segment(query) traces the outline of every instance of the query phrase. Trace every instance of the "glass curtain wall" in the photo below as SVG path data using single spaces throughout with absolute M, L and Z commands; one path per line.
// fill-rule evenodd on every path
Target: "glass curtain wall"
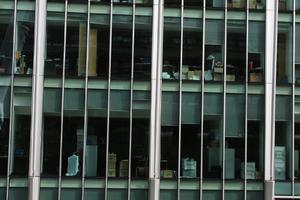
M 197 2 L 199 7 L 187 1 L 166 1 L 164 7 L 164 40 L 162 79 L 161 146 L 162 150 L 161 165 L 161 198 L 168 199 L 199 199 L 201 194 L 204 199 L 237 199 L 241 199 L 245 196 L 249 199 L 263 199 L 263 193 L 259 191 L 263 185 L 264 153 L 264 114 L 260 111 L 264 110 L 264 28 L 264 1 L 234 1 L 220 2 L 206 1 L 206 8 L 202 8 L 202 1 Z M 243 187 L 234 188 L 237 183 Z
M 296 194 L 297 171 L 298 167 L 297 161 L 299 156 L 298 154 L 297 139 L 297 124 L 296 105 L 297 98 L 296 94 L 297 72 L 297 46 L 296 41 L 298 40 L 296 35 L 297 30 L 296 21 L 296 1 L 289 0 L 291 1 L 278 1 L 278 13 L 277 54 L 276 77 L 276 105 L 275 128 L 274 168 L 276 182 L 275 187 L 275 194 L 279 196 L 284 195 L 292 196 Z M 289 20 L 285 20 L 284 14 L 290 17 Z
M 31 115 L 31 78 L 33 63 L 34 20 L 34 15 L 35 1 L 19 1 L 7 0 L 0 4 L 0 86 L 1 90 L 0 111 L 0 166 L 1 186 L 0 198 L 5 199 L 7 191 L 10 199 L 17 199 L 21 196 L 27 196 L 27 179 L 29 160 L 29 146 Z M 19 183 L 26 187 L 20 188 L 16 187 Z
M 152 6 L 150 1 L 95 2 L 81 1 L 64 2 L 54 0 L 47 3 L 47 32 L 45 66 L 43 127 L 42 164 L 41 193 L 40 199 L 46 198 L 57 199 L 81 198 L 90 199 L 98 198 L 105 199 L 148 198 L 148 158 L 150 107 L 150 93 L 152 30 Z M 46 185 L 50 180 L 53 184 L 52 186 Z

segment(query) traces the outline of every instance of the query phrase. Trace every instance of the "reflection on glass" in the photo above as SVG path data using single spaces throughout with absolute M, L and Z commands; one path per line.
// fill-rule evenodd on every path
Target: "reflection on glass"
M 205 179 L 209 178 L 210 179 L 221 179 L 222 177 L 223 166 L 222 162 L 223 142 L 222 144 L 223 136 L 223 102 L 222 95 L 213 93 L 206 93 L 204 99 L 204 118 L 203 145 L 203 175 Z
M 292 138 L 292 134 L 291 113 L 292 115 L 291 108 L 291 96 L 282 96 L 276 95 L 276 111 L 275 134 L 275 148 L 274 152 L 275 172 L 275 180 L 290 180 L 292 175 L 291 170 L 291 165 L 292 161 L 291 156 Z
M 132 177 L 148 178 L 148 174 L 149 168 L 148 163 L 149 148 L 147 148 L 149 145 L 150 120 L 150 109 L 151 95 L 149 91 L 134 91 L 133 98 L 133 108 L 132 131 L 132 160 L 131 173 Z
M 93 76 L 106 77 L 108 76 L 109 54 L 109 15 L 99 15 L 93 14 L 91 15 L 90 24 L 90 36 L 89 57 L 89 76 Z
M 225 145 L 225 179 L 239 179 L 243 177 L 242 175 L 243 163 L 245 163 L 245 149 L 244 145 L 245 143 L 245 139 L 244 135 L 245 129 L 244 125 L 245 123 L 245 95 L 240 95 L 226 94 L 226 130 L 225 134 L 226 138 Z
M 4 10 L 0 10 L 0 16 L 1 14 L 0 23 L 0 75 L 6 74 L 10 74 L 11 72 L 12 57 L 13 49 L 13 12 L 9 10 L 8 11 Z
M 9 132 L 10 116 L 10 87 L 5 87 L 1 86 L 0 89 L 0 176 L 2 175 L 7 175 L 8 147 Z
M 16 35 L 17 39 L 16 40 L 17 45 L 16 50 L 16 65 L 14 71 L 15 74 L 30 75 L 32 74 L 33 68 L 33 64 L 34 42 L 34 12 L 30 11 L 24 11 L 18 10 L 17 14 Z
M 109 145 L 108 164 L 108 177 L 128 177 L 128 163 L 129 153 L 128 155 L 129 149 L 129 136 L 130 126 L 129 115 L 130 95 L 129 91 L 124 91 L 112 90 L 111 93 L 110 117 L 109 136 Z
M 59 164 L 60 142 L 61 118 L 60 114 L 61 110 L 61 89 L 55 89 L 45 88 L 44 95 L 44 99 L 43 110 L 44 114 L 43 131 L 43 143 L 42 148 L 43 150 L 42 171 L 41 173 L 45 175 L 54 175 L 58 176 L 59 170 Z
M 66 89 L 65 92 L 64 111 L 63 144 L 62 153 L 63 151 L 62 160 L 62 176 L 81 176 L 82 172 L 83 149 L 84 131 L 84 90 L 80 89 Z
M 151 61 L 152 39 L 152 18 L 150 17 L 140 16 L 136 16 L 135 32 L 134 45 L 134 49 L 134 79 L 150 80 L 151 76 Z
M 29 157 L 30 130 L 31 122 L 31 108 L 30 110 L 31 104 L 31 88 L 25 88 L 15 87 L 14 90 L 14 131 L 13 136 L 14 140 L 12 145 L 13 151 L 12 173 L 15 175 L 25 175 L 28 173 Z
M 198 81 L 201 79 L 202 75 L 201 70 L 202 72 L 202 21 L 198 19 L 189 18 L 185 18 L 184 21 L 183 45 L 183 62 L 181 71 L 182 73 L 182 80 L 193 80 Z
M 200 155 L 201 149 L 200 151 L 201 141 L 201 121 L 200 117 L 201 107 L 201 93 L 190 93 L 184 92 L 182 98 L 182 104 L 181 108 L 182 112 L 181 138 L 181 177 L 186 178 L 195 178 L 200 176 Z
M 180 18 L 176 18 L 166 17 L 164 19 L 164 31 L 163 52 L 163 64 L 162 79 L 165 80 L 178 80 L 179 78 L 180 52 Z
M 87 134 L 86 151 L 85 160 L 86 158 L 85 166 L 86 170 L 85 175 L 88 177 L 94 177 L 96 176 L 101 177 L 105 177 L 106 145 L 107 123 L 107 90 L 88 90 L 88 121 Z
M 264 95 L 248 95 L 248 110 L 247 133 L 247 144 L 248 142 L 247 149 L 248 149 L 247 154 L 247 163 L 248 161 L 247 168 L 248 166 L 247 175 L 247 179 L 252 179 L 263 180 L 264 174 L 264 113 L 260 111 L 264 110 Z
M 79 76 L 83 77 L 85 75 L 86 55 L 86 34 L 87 28 L 86 24 L 87 18 L 86 14 L 72 13 L 68 13 L 67 31 L 66 62 L 66 76 Z
M 60 76 L 62 75 L 63 65 L 63 61 L 64 35 L 64 17 L 63 13 L 54 13 L 48 12 L 47 17 L 47 43 L 46 50 L 45 69 L 44 73 L 47 77 L 47 75 L 55 75 Z
M 289 23 L 279 23 L 278 26 L 278 39 L 277 60 L 278 58 L 277 65 L 277 69 L 276 67 L 277 73 L 277 84 L 287 84 L 292 82 L 292 54 L 293 56 L 292 49 L 292 40 L 293 36 L 292 25 Z
M 265 69 L 264 65 L 265 61 L 265 45 L 265 24 L 262 22 L 249 21 L 248 45 L 248 82 L 252 83 L 259 82 L 263 82 L 264 80 L 264 73 Z
M 117 78 L 130 79 L 131 72 L 131 68 L 132 46 L 132 17 L 129 15 L 118 15 L 117 13 L 113 15 L 112 48 L 112 78 Z
M 206 27 L 205 32 L 206 30 L 205 45 L 205 56 L 204 77 L 205 81 L 221 81 L 223 80 L 224 72 L 224 24 L 223 20 L 207 20 L 206 23 Z
M 174 178 L 178 177 L 178 148 L 179 144 L 178 137 L 178 133 L 179 129 L 178 124 L 178 110 L 179 106 L 178 97 L 178 92 L 162 92 L 161 121 L 161 166 L 162 174 L 161 178 Z
M 246 26 L 244 22 L 242 21 L 236 21 L 230 20 L 229 22 L 228 20 L 227 37 L 227 63 L 226 67 L 227 69 L 226 80 L 230 82 L 232 81 L 245 82 L 246 60 Z

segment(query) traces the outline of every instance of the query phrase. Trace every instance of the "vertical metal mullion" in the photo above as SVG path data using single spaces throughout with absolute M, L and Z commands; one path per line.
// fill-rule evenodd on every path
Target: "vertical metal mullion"
M 226 129 L 226 95 L 227 85 L 226 81 L 227 71 L 227 31 L 227 1 L 225 0 L 225 4 L 224 23 L 224 61 L 223 88 L 223 124 L 222 147 L 222 170 L 223 174 L 222 181 L 222 199 L 224 200 L 225 198 L 225 171 L 226 173 L 225 167 L 226 161 L 225 163 L 226 155 L 225 143 L 226 137 L 225 139 Z
M 277 77 L 276 74 L 276 70 L 273 70 L 273 86 L 272 84 L 273 90 L 272 107 L 273 108 L 272 111 L 272 158 L 271 156 L 272 166 L 271 168 L 273 180 L 275 180 L 275 128 L 276 104 L 276 81 Z M 278 37 L 278 1 L 275 1 L 275 14 L 276 12 L 275 19 L 275 41 L 275 45 L 273 57 L 274 62 L 274 66 L 277 66 L 277 55 Z
M 14 97 L 13 99 L 14 91 L 14 71 L 16 63 L 16 38 L 17 12 L 17 0 L 15 0 L 14 3 L 14 9 L 13 18 L 14 16 L 13 23 L 13 35 L 12 62 L 11 67 L 10 94 L 10 112 L 9 131 L 8 151 L 7 168 L 6 187 L 6 200 L 9 200 L 9 192 L 10 180 L 10 176 L 12 171 L 11 166 L 12 168 L 13 156 L 13 148 L 14 142 L 13 138 L 14 132 L 14 107 L 13 103 Z
M 130 90 L 130 117 L 129 115 L 130 120 L 129 139 L 128 166 L 128 184 L 127 199 L 130 200 L 131 200 L 131 178 L 132 152 L 132 147 L 133 123 L 133 99 L 134 79 L 134 65 L 135 45 L 135 13 L 136 9 L 135 0 L 133 0 L 132 15 L 132 40 L 131 63 L 131 71 Z
M 181 175 L 181 154 L 182 130 L 182 74 L 183 54 L 183 26 L 184 4 L 184 0 L 181 0 L 181 4 L 180 7 L 181 11 L 180 20 L 180 52 L 179 71 L 179 102 L 178 109 L 179 107 L 178 120 L 178 157 L 177 159 L 178 163 L 177 170 L 178 168 L 177 187 L 177 199 L 180 200 L 180 195 Z
M 110 107 L 111 89 L 111 72 L 112 54 L 112 32 L 113 8 L 113 0 L 111 0 L 110 3 L 110 26 L 109 47 L 109 62 L 108 81 L 108 85 L 107 92 L 108 90 L 107 99 L 107 121 L 106 146 L 106 164 L 105 183 L 105 200 L 109 199 L 108 198 L 108 163 L 109 145 L 109 139 L 110 129 L 109 131 L 110 123 Z
M 296 195 L 295 194 L 295 168 L 294 163 L 295 165 L 294 157 L 295 159 L 295 152 L 294 154 L 295 148 L 295 126 L 294 128 L 295 122 L 295 54 L 295 46 L 296 38 L 295 40 L 296 34 L 296 13 L 295 0 L 293 0 L 293 20 L 292 31 L 293 29 L 292 38 L 292 196 Z
M 205 39 L 206 35 L 205 31 L 206 21 L 206 0 L 203 0 L 203 4 L 202 21 L 202 61 L 201 72 L 202 70 L 201 77 L 201 120 L 200 124 L 201 128 L 200 139 L 200 182 L 199 199 L 202 200 L 203 198 L 203 154 L 203 147 L 204 141 L 203 143 L 204 121 L 204 95 L 205 95 L 204 91 L 205 89 L 204 72 L 205 66 L 204 68 L 205 62 Z
M 64 120 L 64 110 L 65 90 L 65 80 L 66 56 L 66 52 L 67 32 L 67 26 L 68 6 L 68 0 L 65 0 L 65 4 L 64 21 L 64 34 L 63 53 L 63 64 L 62 79 L 62 83 L 61 102 L 61 113 L 60 118 L 61 116 L 60 133 L 60 143 L 59 162 L 59 170 L 58 189 L 58 200 L 62 199 L 61 198 L 62 177 L 62 156 L 63 146 Z
M 87 132 L 88 120 L 88 87 L 89 63 L 89 59 L 90 35 L 90 0 L 87 0 L 88 6 L 87 10 L 88 14 L 87 23 L 86 44 L 86 54 L 85 73 L 85 82 L 84 101 L 84 132 L 83 147 L 82 166 L 82 171 L 81 188 L 82 192 L 81 193 L 82 200 L 84 200 L 85 194 L 85 177 L 86 151 Z
M 245 69 L 246 67 L 245 74 L 245 114 L 244 135 L 245 139 L 244 150 L 245 152 L 244 157 L 245 155 L 244 162 L 244 200 L 247 200 L 247 180 L 248 160 L 248 88 L 249 76 L 248 72 L 249 54 L 249 0 L 247 0 L 246 3 L 246 56 Z

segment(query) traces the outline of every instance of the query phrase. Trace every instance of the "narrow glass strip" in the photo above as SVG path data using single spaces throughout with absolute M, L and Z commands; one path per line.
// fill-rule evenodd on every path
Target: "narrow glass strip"
M 201 130 L 200 141 L 200 182 L 199 199 L 202 200 L 203 198 L 203 158 L 204 152 L 203 154 L 203 149 L 204 141 L 203 143 L 204 133 L 204 100 L 205 102 L 204 94 L 205 96 L 204 89 L 205 89 L 204 86 L 205 83 L 204 78 L 204 72 L 205 66 L 204 68 L 205 62 L 205 46 L 206 40 L 205 42 L 206 33 L 205 29 L 206 23 L 206 0 L 203 0 L 203 4 L 202 21 L 202 45 L 202 61 L 201 72 L 202 70 L 201 77 L 201 114 L 200 118 L 201 122 L 200 126 Z
M 246 64 L 245 77 L 246 75 L 245 84 L 245 116 L 244 135 L 245 143 L 244 147 L 245 151 L 244 157 L 245 155 L 244 166 L 244 200 L 247 200 L 247 178 L 248 156 L 247 158 L 248 152 L 248 85 L 249 79 L 248 74 L 249 50 L 249 0 L 246 0 L 246 61 L 245 66 Z
M 132 41 L 131 64 L 131 73 L 130 92 L 130 114 L 129 118 L 130 122 L 129 133 L 129 144 L 128 163 L 128 182 L 127 199 L 130 200 L 131 200 L 131 179 L 132 155 L 132 135 L 133 129 L 132 131 L 133 121 L 133 99 L 134 75 L 134 64 L 135 44 L 135 15 L 136 9 L 135 0 L 133 0 L 132 9 L 132 33 Z
M 10 113 L 9 132 L 9 136 L 8 153 L 7 166 L 6 195 L 6 200 L 9 200 L 9 195 L 10 177 L 11 173 L 12 169 L 11 170 L 13 159 L 13 150 L 14 142 L 13 138 L 14 128 L 14 108 L 13 104 L 14 84 L 14 71 L 13 71 L 16 65 L 16 44 L 16 34 L 17 14 L 17 0 L 15 0 L 14 3 L 14 12 L 13 31 L 13 47 L 12 52 L 13 50 L 12 56 L 11 75 L 11 79 L 10 84 L 11 82 L 10 89 Z
M 81 190 L 82 190 L 81 194 L 82 200 L 84 200 L 85 196 L 85 177 L 86 151 L 87 132 L 88 120 L 88 85 L 89 65 L 89 53 L 90 39 L 89 41 L 90 35 L 90 11 L 91 9 L 90 0 L 88 0 L 88 13 L 87 24 L 86 43 L 86 54 L 85 73 L 85 81 L 84 108 L 84 129 L 83 148 L 82 167 L 82 171 Z
M 226 121 L 226 86 L 227 64 L 227 14 L 228 16 L 227 9 L 227 5 L 228 7 L 227 1 L 225 1 L 225 5 L 224 22 L 224 63 L 223 86 L 223 128 L 222 133 L 223 131 L 222 140 L 222 182 L 222 200 L 226 199 L 225 198 L 225 158 L 226 160 L 225 153 L 225 139 Z
M 181 5 L 180 10 L 181 8 L 180 25 L 180 52 L 179 71 L 179 99 L 178 106 L 179 104 L 178 117 L 178 160 L 178 166 L 177 168 L 178 170 L 177 175 L 178 173 L 177 186 L 177 199 L 180 200 L 180 195 L 181 175 L 181 152 L 182 132 L 182 73 L 183 53 L 183 27 L 184 7 L 184 0 L 181 0 Z
M 110 116 L 110 108 L 111 90 L 111 72 L 112 54 L 112 26 L 113 8 L 113 0 L 111 0 L 110 3 L 110 27 L 109 46 L 109 62 L 108 81 L 108 86 L 107 91 L 108 89 L 107 100 L 107 126 L 106 149 L 106 162 L 105 185 L 105 200 L 109 199 L 108 198 L 108 163 L 109 145 L 109 134 Z
M 65 4 L 64 23 L 64 35 L 63 54 L 63 61 L 62 80 L 62 84 L 61 103 L 61 111 L 60 138 L 60 143 L 59 162 L 59 170 L 58 189 L 58 200 L 62 199 L 61 198 L 61 194 L 62 178 L 62 158 L 63 140 L 64 116 L 64 109 L 65 91 L 65 81 L 66 55 L 66 51 L 67 33 L 67 26 L 68 8 L 68 0 L 65 0 Z
M 295 86 L 296 82 L 295 77 L 295 69 L 296 45 L 295 47 L 296 39 L 296 4 L 295 0 L 293 0 L 293 22 L 292 26 L 293 31 L 292 40 L 292 123 L 291 121 L 292 125 L 292 149 L 292 196 L 296 195 L 295 194 Z

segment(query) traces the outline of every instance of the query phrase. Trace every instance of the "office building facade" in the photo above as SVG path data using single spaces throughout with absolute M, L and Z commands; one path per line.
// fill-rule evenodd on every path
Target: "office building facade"
M 140 199 L 159 200 L 244 200 L 295 199 L 300 198 L 299 163 L 300 139 L 300 2 L 296 0 L 47 0 L 0 0 L 0 199 L 11 200 L 22 199 L 39 200 L 97 200 Z

